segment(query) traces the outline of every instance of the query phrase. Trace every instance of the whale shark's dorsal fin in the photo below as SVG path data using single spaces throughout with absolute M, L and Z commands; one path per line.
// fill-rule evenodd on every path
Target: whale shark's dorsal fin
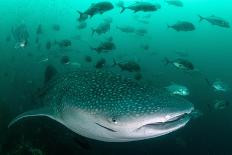
M 40 109 L 32 110 L 21 114 L 19 115 L 15 118 L 9 123 L 8 128 L 9 128 L 14 124 L 22 119 L 30 117 L 38 117 L 42 116 L 43 117 L 47 117 L 57 121 L 61 123 L 62 123 L 52 112 L 50 108 L 42 108 Z

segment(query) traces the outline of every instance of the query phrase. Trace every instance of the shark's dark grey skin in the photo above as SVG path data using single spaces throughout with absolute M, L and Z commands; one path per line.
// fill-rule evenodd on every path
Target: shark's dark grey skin
M 41 116 L 48 117 L 57 121 L 76 133 L 89 138 L 109 142 L 123 142 L 147 139 L 167 134 L 176 130 L 184 126 L 189 120 L 188 114 L 193 110 L 193 104 L 182 98 L 175 96 L 173 96 L 163 90 L 159 90 L 149 86 L 139 84 L 132 80 L 124 78 L 111 72 L 101 71 L 79 71 L 63 75 L 50 82 L 49 86 L 46 86 L 45 93 L 41 94 L 42 101 L 46 106 L 42 107 L 39 109 L 24 113 L 15 118 L 9 125 L 9 127 L 18 121 L 26 117 Z

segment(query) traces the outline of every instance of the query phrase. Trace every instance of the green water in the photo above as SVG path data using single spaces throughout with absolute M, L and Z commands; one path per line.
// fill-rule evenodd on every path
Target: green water
M 114 5 L 114 9 L 95 16 L 86 20 L 87 27 L 81 30 L 77 28 L 79 15 L 76 10 L 85 11 L 92 3 L 101 2 L 100 0 L 39 0 L 35 1 L 29 0 L 2 0 L 0 7 L 0 72 L 0 154 L 11 153 L 22 138 L 18 135 L 24 135 L 29 142 L 34 137 L 40 140 L 32 144 L 50 154 L 63 154 L 69 150 L 71 155 L 76 151 L 85 154 L 208 154 L 232 154 L 231 141 L 232 136 L 231 105 L 222 110 L 209 109 L 214 106 L 215 100 L 226 100 L 231 103 L 231 90 L 223 93 L 215 93 L 205 80 L 206 78 L 211 82 L 220 79 L 232 87 L 232 75 L 231 71 L 232 65 L 232 29 L 213 25 L 206 21 L 199 22 L 199 15 L 206 17 L 213 15 L 220 17 L 232 24 L 232 2 L 228 0 L 182 0 L 184 7 L 180 8 L 168 4 L 163 0 L 149 0 L 145 2 L 158 3 L 162 6 L 158 11 L 145 13 L 141 12 L 135 13 L 128 9 L 120 15 L 120 8 L 116 6 L 117 0 L 110 1 Z M 67 133 L 74 134 L 52 122 L 46 121 L 51 127 L 46 129 L 51 134 L 40 139 L 40 135 L 45 135 L 45 131 L 39 134 L 32 131 L 42 125 L 44 130 L 44 124 L 39 120 L 35 123 L 26 122 L 11 132 L 7 127 L 9 121 L 18 114 L 34 106 L 33 96 L 39 88 L 43 87 L 44 77 L 44 69 L 51 63 L 61 73 L 81 69 L 96 70 L 95 65 L 100 58 L 106 59 L 106 64 L 104 68 L 132 78 L 135 74 L 122 71 L 117 67 L 112 67 L 114 58 L 121 63 L 132 60 L 140 65 L 143 78 L 139 82 L 145 82 L 160 88 L 164 88 L 173 82 L 183 84 L 190 89 L 190 96 L 185 98 L 192 102 L 204 115 L 191 122 L 184 128 L 167 136 L 156 139 L 126 144 L 109 144 L 98 142 L 90 142 L 91 148 L 86 150 L 68 143 L 72 140 L 64 138 Z M 25 23 L 29 34 L 28 45 L 24 48 L 15 48 L 16 42 L 12 35 L 12 27 L 16 27 Z M 172 60 L 181 57 L 190 61 L 194 64 L 196 71 L 190 73 L 181 71 L 170 65 L 166 66 L 162 60 L 166 57 Z M 178 32 L 172 29 L 168 29 L 167 25 L 173 25 L 178 21 L 189 21 L 195 25 L 196 30 L 189 32 Z M 89 47 L 95 47 L 109 38 L 113 38 L 116 49 L 107 53 L 98 53 Z M 95 28 L 107 18 L 112 18 L 110 31 L 100 35 L 92 35 L 91 28 Z M 116 26 L 131 26 L 137 29 L 144 29 L 148 32 L 143 36 L 120 32 Z M 56 139 L 60 152 L 49 142 L 44 146 L 40 147 L 47 139 L 56 137 L 51 135 L 56 128 L 62 130 L 56 134 L 64 135 Z M 72 40 L 72 46 L 65 48 L 60 48 L 53 43 L 64 39 Z M 70 58 L 71 64 L 67 65 L 61 64 L 60 60 L 63 55 Z M 42 34 L 36 35 L 37 26 L 42 25 Z M 45 48 L 48 41 L 53 42 L 50 51 Z M 84 60 L 85 56 L 91 56 L 93 61 L 89 63 Z M 52 27 L 56 24 L 60 26 L 60 31 L 54 31 Z M 125 6 L 133 4 L 133 0 L 125 1 Z M 12 143 L 12 139 L 16 134 L 19 140 Z M 149 45 L 149 50 L 143 50 L 142 45 Z M 137 20 L 146 20 L 147 24 L 142 23 Z M 178 55 L 178 51 L 185 54 L 185 56 Z M 39 37 L 39 43 L 34 42 Z M 6 38 L 10 38 L 7 42 Z

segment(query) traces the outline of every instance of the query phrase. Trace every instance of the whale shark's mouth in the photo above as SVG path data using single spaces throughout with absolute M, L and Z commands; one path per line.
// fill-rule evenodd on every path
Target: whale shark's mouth
M 190 119 L 189 115 L 188 113 L 184 113 L 184 114 L 179 115 L 175 117 L 171 118 L 168 120 L 164 122 L 158 122 L 146 124 L 142 126 L 139 128 L 137 129 L 145 128 L 157 130 L 165 130 L 174 128 L 178 128 L 184 126 Z

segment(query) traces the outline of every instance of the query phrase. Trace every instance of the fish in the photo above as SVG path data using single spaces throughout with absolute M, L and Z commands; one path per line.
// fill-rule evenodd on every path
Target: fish
M 81 21 L 84 21 L 88 19 L 88 16 L 92 17 L 91 18 L 96 15 L 98 14 L 102 14 L 113 9 L 114 7 L 112 3 L 108 1 L 101 1 L 103 2 L 93 3 L 91 5 L 86 11 L 82 12 L 78 10 L 77 11 L 80 15 L 79 19 L 77 20 Z
M 172 25 L 167 25 L 169 29 L 170 28 L 171 28 L 179 32 L 182 31 L 186 32 L 189 31 L 194 31 L 196 29 L 194 25 L 195 24 L 190 23 L 192 22 L 184 21 L 178 21 L 176 24 Z
M 183 7 L 183 2 L 179 0 L 165 0 L 165 2 L 171 5 L 173 5 L 179 7 Z
M 164 61 L 166 65 L 171 64 L 175 67 L 181 70 L 189 71 L 193 71 L 195 68 L 193 64 L 193 63 L 186 59 L 178 58 L 174 60 L 172 60 L 172 61 L 167 58 L 165 58 Z
M 164 91 L 148 85 L 136 82 L 134 80 L 125 78 L 121 75 L 108 71 L 99 70 L 95 71 L 91 70 L 80 70 L 58 75 L 47 86 L 44 93 L 41 96 L 41 104 L 35 109 L 21 114 L 15 118 L 9 123 L 8 128 L 12 128 L 15 123 L 20 123 L 20 120 L 32 119 L 34 117 L 47 117 L 63 125 L 72 131 L 78 134 L 91 139 L 107 142 L 122 142 L 135 141 L 158 137 L 175 131 L 185 126 L 190 120 L 189 114 L 194 110 L 194 105 L 186 99 L 176 96 L 172 96 Z
M 135 28 L 134 28 L 131 26 L 116 26 L 116 28 L 122 32 L 127 33 L 134 33 L 135 32 Z
M 53 26 L 52 24 L 52 29 L 55 31 L 60 31 L 60 29 L 61 29 L 59 24 L 54 24 Z
M 144 44 L 140 46 L 142 47 L 141 48 L 146 51 L 150 49 L 150 46 L 148 44 Z
M 102 58 L 98 60 L 95 66 L 95 68 L 99 69 L 103 68 L 106 64 L 106 59 Z
M 69 64 L 70 62 L 70 58 L 67 56 L 62 56 L 60 60 L 61 64 Z
M 189 55 L 189 53 L 184 51 L 174 51 L 174 53 L 180 57 L 188 57 Z
M 224 19 L 220 17 L 218 17 L 214 15 L 208 16 L 210 17 L 204 17 L 200 15 L 198 15 L 200 19 L 199 21 L 201 22 L 201 21 L 205 20 L 212 24 L 212 25 L 216 25 L 220 27 L 226 28 L 230 28 L 230 23 Z
M 86 62 L 90 62 L 88 63 L 92 62 L 92 57 L 87 55 L 87 57 L 86 55 L 84 59 Z
M 96 28 L 92 28 L 92 35 L 94 35 L 96 33 L 99 35 L 106 33 L 106 32 L 110 31 L 110 26 L 111 28 L 110 24 L 112 23 L 108 22 L 104 21 L 104 22 L 99 24 Z
M 21 40 L 21 41 L 16 43 L 15 46 L 16 49 L 20 48 L 24 48 L 28 45 L 28 41 L 26 40 Z
M 159 10 L 161 7 L 161 5 L 159 4 L 154 4 L 147 2 L 135 2 L 135 3 L 127 7 L 124 6 L 124 3 L 118 3 L 118 6 L 122 8 L 120 9 L 122 9 L 120 13 L 122 13 L 127 9 L 133 10 L 134 12 L 135 13 L 140 11 L 145 12 L 151 12 Z
M 186 86 L 177 84 L 176 83 L 172 83 L 172 84 L 166 87 L 165 87 L 170 93 L 170 94 L 174 95 L 187 96 L 191 93 L 190 92 L 188 88 Z
M 101 43 L 96 47 L 90 47 L 92 51 L 93 50 L 96 51 L 98 53 L 109 52 L 116 49 L 116 48 L 115 44 L 111 41 L 106 41 Z
M 214 104 L 213 108 L 214 106 L 214 110 L 221 110 L 227 108 L 230 104 L 230 102 L 226 100 L 215 100 Z
M 39 24 L 36 31 L 36 34 L 39 35 L 43 33 L 42 25 L 40 24 Z
M 41 63 L 49 61 L 49 58 L 41 58 L 43 59 L 39 60 L 39 63 Z
M 14 27 L 12 27 L 12 31 L 11 29 L 12 35 L 13 37 L 16 42 L 15 47 L 16 49 L 20 48 L 24 48 L 28 45 L 29 33 L 27 29 L 27 26 L 25 24 L 21 24 L 21 25 Z
M 47 41 L 45 46 L 47 50 L 50 50 L 52 46 L 52 45 L 51 41 Z
M 135 33 L 140 36 L 143 36 L 148 33 L 146 29 L 142 28 L 140 28 L 136 30 Z
M 119 67 L 122 71 L 135 72 L 140 72 L 141 70 L 141 68 L 139 64 L 134 61 L 130 60 L 130 61 L 123 63 L 119 63 L 115 61 L 117 60 L 113 59 L 114 64 L 113 65 L 113 66 L 117 66 L 115 65 L 119 66 Z
M 66 39 L 59 41 L 55 41 L 55 45 L 56 44 L 61 48 L 66 48 L 72 46 L 72 41 L 68 39 Z
M 224 82 L 221 80 L 219 79 L 215 81 L 212 83 L 212 86 L 216 92 L 227 92 L 229 90 L 229 86 Z
M 87 27 L 87 23 L 85 22 L 81 22 L 77 27 L 79 30 L 84 29 Z
M 150 21 L 146 20 L 137 19 L 136 21 L 143 24 L 149 24 L 149 22 Z

